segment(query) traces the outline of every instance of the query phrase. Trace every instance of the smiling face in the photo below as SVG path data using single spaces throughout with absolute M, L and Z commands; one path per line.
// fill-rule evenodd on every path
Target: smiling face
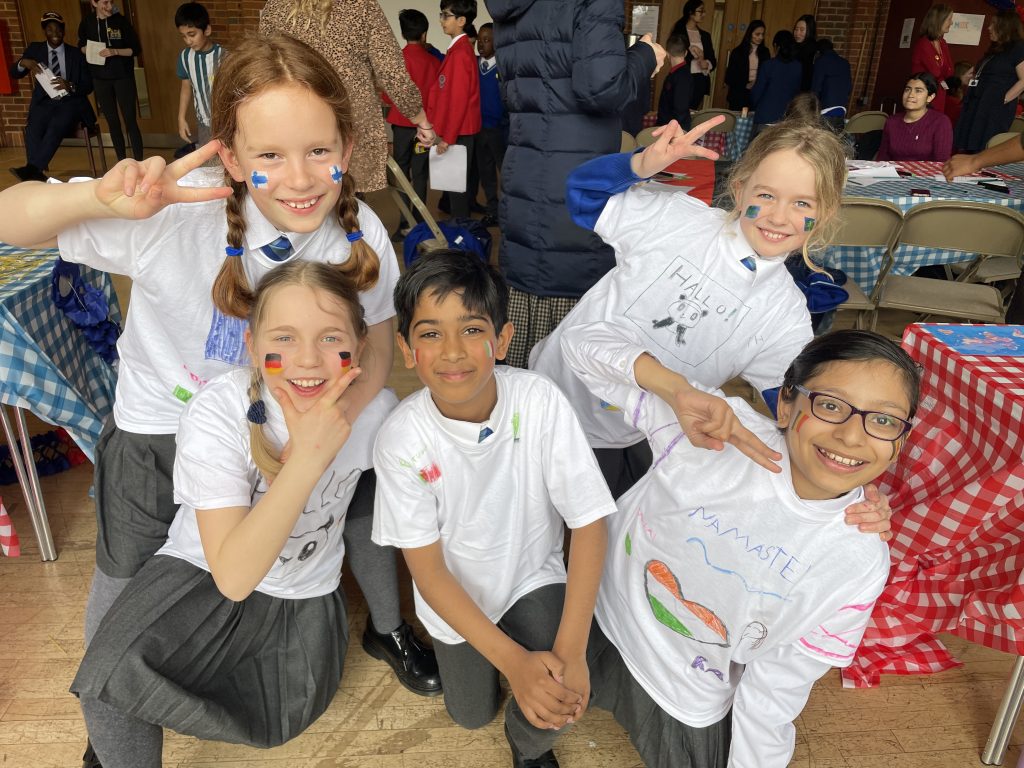
M 430 391 L 435 404 L 443 415 L 449 418 L 472 422 L 481 422 L 488 419 L 498 401 L 494 370 L 495 361 L 504 357 L 513 334 L 513 327 L 509 322 L 497 333 L 490 318 L 467 309 L 458 292 L 451 292 L 440 302 L 435 293 L 431 292 L 420 296 L 410 324 L 408 342 L 399 335 L 398 341 L 407 368 L 416 370 L 418 377 Z
M 357 366 L 363 343 L 354 330 L 350 312 L 343 302 L 324 291 L 304 285 L 289 284 L 278 287 L 268 299 L 257 329 L 246 332 L 246 342 L 253 362 L 262 372 L 268 388 L 288 387 L 300 412 L 308 411 L 318 400 L 329 384 L 351 368 L 344 366 L 340 352 L 348 352 L 350 366 Z
M 936 94 L 929 94 L 926 86 L 921 80 L 915 79 L 911 79 L 907 83 L 903 92 L 902 103 L 905 109 L 909 113 L 922 113 L 927 107 L 935 98 Z
M 220 156 L 234 181 L 247 183 L 249 193 L 263 215 L 282 232 L 314 232 L 336 208 L 342 187 L 332 179 L 332 167 L 347 171 L 351 148 L 344 146 L 335 115 L 329 105 L 307 89 L 296 85 L 270 87 L 240 106 L 237 115 L 237 129 L 230 148 L 223 148 Z
M 760 257 L 768 259 L 782 257 L 802 248 L 815 224 L 818 214 L 815 173 L 811 165 L 794 150 L 788 149 L 772 153 L 763 160 L 743 187 L 734 191 L 737 209 L 741 211 L 740 227 L 748 243 Z
M 208 26 L 202 30 L 190 25 L 182 25 L 177 28 L 186 46 L 192 50 L 198 52 L 205 51 L 211 44 L 209 38 L 213 30 Z
M 56 49 L 63 43 L 65 32 L 64 26 L 54 21 L 49 21 L 43 27 L 43 31 L 47 41 L 48 45 L 52 48 Z
M 798 394 L 793 401 L 779 400 L 778 425 L 785 429 L 794 489 L 802 499 L 835 498 L 877 478 L 897 457 L 906 435 L 895 442 L 873 438 L 865 432 L 862 417 L 855 413 L 843 424 L 827 423 L 812 415 L 810 400 L 805 394 Z M 810 391 L 833 395 L 860 409 L 874 411 L 909 421 L 910 404 L 905 377 L 894 365 L 883 361 L 861 362 L 844 361 L 830 363 L 818 374 L 801 385 Z
M 807 35 L 807 23 L 802 20 L 796 22 L 793 29 L 793 34 L 796 42 L 801 43 L 804 41 Z
M 752 33 L 751 38 L 751 43 L 755 46 L 759 46 L 764 42 L 765 32 L 765 27 L 759 27 Z
M 113 15 L 113 0 L 90 0 L 96 12 L 98 19 L 105 19 Z

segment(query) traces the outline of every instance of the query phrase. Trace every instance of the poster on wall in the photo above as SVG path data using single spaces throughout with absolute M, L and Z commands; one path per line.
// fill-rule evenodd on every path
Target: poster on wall
M 951 29 L 943 36 L 948 45 L 958 45 L 977 46 L 980 42 L 983 29 L 985 16 L 981 14 L 969 14 L 953 13 Z
M 914 18 L 906 18 L 904 20 L 900 38 L 899 46 L 901 49 L 910 48 L 912 43 L 915 20 Z

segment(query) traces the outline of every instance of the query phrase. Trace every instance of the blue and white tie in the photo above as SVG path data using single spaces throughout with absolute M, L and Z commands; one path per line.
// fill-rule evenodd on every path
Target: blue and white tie
M 260 249 L 270 260 L 277 262 L 285 262 L 292 254 L 292 246 L 289 240 L 285 235 L 282 235 L 272 242 L 264 246 Z

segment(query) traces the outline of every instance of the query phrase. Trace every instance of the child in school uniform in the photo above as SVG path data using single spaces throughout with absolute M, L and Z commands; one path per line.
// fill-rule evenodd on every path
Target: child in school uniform
M 480 95 L 476 58 L 469 36 L 475 36 L 476 31 L 472 24 L 477 12 L 477 0 L 440 0 L 440 25 L 445 34 L 452 38 L 439 72 L 427 93 L 427 111 L 435 130 L 437 153 L 442 154 L 454 143 L 466 147 L 467 171 L 475 152 L 475 141 L 481 126 Z M 470 213 L 471 191 L 461 193 L 451 192 L 449 205 L 453 216 L 468 218 Z
M 407 398 L 388 419 L 378 435 L 373 456 L 378 478 L 373 540 L 401 548 L 414 580 L 417 615 L 433 638 L 448 712 L 462 727 L 479 728 L 493 720 L 500 702 L 499 672 L 507 678 L 513 693 L 505 712 L 505 730 L 516 766 L 557 767 L 553 753 L 537 746 L 549 731 L 581 718 L 589 698 L 589 677 L 584 657 L 605 543 L 604 517 L 616 509 L 570 406 L 550 380 L 529 371 L 495 366 L 507 348 L 514 329 L 506 320 L 507 289 L 500 275 L 471 254 L 448 250 L 423 257 L 401 277 L 395 292 L 400 348 L 407 368 L 415 369 L 425 388 Z M 563 558 L 563 524 L 573 529 L 567 574 Z
M 486 212 L 480 223 L 487 227 L 498 226 L 498 173 L 503 162 L 507 142 L 508 116 L 502 100 L 493 35 L 493 23 L 486 23 L 480 27 L 477 39 L 481 116 L 481 128 L 476 140 L 476 168 L 486 199 Z
M 569 363 L 595 396 L 621 405 L 620 417 L 649 437 L 657 459 L 648 474 L 618 501 L 619 512 L 609 519 L 609 545 L 588 653 L 595 705 L 613 712 L 649 768 L 783 768 L 791 763 L 795 738 L 793 722 L 804 706 L 814 682 L 832 668 L 850 664 L 889 571 L 888 549 L 882 542 L 854 531 L 843 523 L 843 509 L 864 498 L 864 487 L 895 461 L 911 427 L 919 394 L 918 367 L 897 344 L 868 331 L 838 331 L 815 339 L 800 352 L 784 375 L 775 422 L 758 414 L 743 399 L 728 399 L 739 421 L 781 454 L 782 473 L 768 473 L 729 445 L 718 453 L 693 447 L 679 424 L 675 395 L 691 386 L 682 376 L 659 363 L 643 330 L 599 322 L 572 327 L 560 339 Z
M 693 89 L 693 78 L 689 64 L 689 40 L 685 37 L 677 35 L 669 38 L 666 44 L 666 50 L 671 68 L 663 84 L 658 104 L 658 125 L 666 125 L 672 120 L 676 120 L 684 129 L 689 130 L 691 126 L 691 118 L 689 106 Z
M 423 101 L 437 77 L 441 66 L 440 60 L 431 53 L 426 40 L 429 25 L 426 15 L 416 9 L 405 9 L 399 13 L 399 22 L 402 36 L 407 42 L 402 51 L 405 65 L 410 77 L 419 90 Z M 392 126 L 393 142 L 393 157 L 405 175 L 409 178 L 416 194 L 426 203 L 429 175 L 427 148 L 416 143 L 416 125 L 402 115 L 385 93 L 384 102 L 392 105 L 385 120 Z
M 248 364 L 243 335 L 252 300 L 251 286 L 277 264 L 297 259 L 327 262 L 359 284 L 368 327 L 360 382 L 346 391 L 347 417 L 353 420 L 377 396 L 389 375 L 393 356 L 391 291 L 397 279 L 397 263 L 385 228 L 369 208 L 356 199 L 354 182 L 346 170 L 354 138 L 347 95 L 334 69 L 309 47 L 283 35 L 245 42 L 224 59 L 213 89 L 213 142 L 167 167 L 161 158 L 120 163 L 100 180 L 68 184 L 21 184 L 0 193 L 0 203 L 8 214 L 0 225 L 0 239 L 21 245 L 44 242 L 60 247 L 62 258 L 133 278 L 132 302 L 118 348 L 121 360 L 113 416 L 106 425 L 96 452 L 97 565 L 86 613 L 87 644 L 109 606 L 139 568 L 164 544 L 176 510 L 171 477 L 179 418 L 187 403 L 210 378 Z M 400 617 L 394 556 L 369 542 L 373 489 L 372 470 L 362 474 L 349 517 L 350 551 L 354 571 L 371 608 L 363 647 L 390 663 L 405 686 L 433 695 L 440 691 L 432 653 L 420 644 Z M 229 187 L 179 186 L 178 180 L 220 150 Z
M 381 390 L 354 421 L 347 418 L 343 395 L 358 379 L 367 330 L 357 290 L 366 286 L 321 262 L 293 261 L 266 273 L 256 290 L 246 342 L 253 365 L 214 377 L 193 397 L 181 417 L 174 471 L 175 496 L 181 503 L 165 544 L 134 576 L 101 623 L 70 689 L 79 696 L 96 754 L 104 768 L 158 768 L 161 764 L 162 728 L 209 739 L 271 748 L 299 735 L 327 708 L 340 684 L 350 629 L 340 577 L 345 548 L 342 533 L 360 475 L 371 467 L 374 434 L 397 401 L 389 390 Z

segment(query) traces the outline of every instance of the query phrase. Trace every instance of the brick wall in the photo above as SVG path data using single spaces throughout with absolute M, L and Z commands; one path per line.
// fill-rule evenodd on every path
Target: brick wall
M 204 0 L 210 13 L 216 40 L 227 46 L 257 31 L 260 11 L 266 0 Z M 15 95 L 0 95 L 0 147 L 23 146 L 23 129 L 26 122 L 33 81 L 27 77 L 15 83 Z M 16 0 L 0 0 L 0 37 L 6 37 L 10 47 L 4 54 L 3 68 L 8 68 L 23 51 L 28 42 L 42 38 L 35 35 L 36 29 L 30 30 L 30 37 L 26 40 L 20 19 Z M 73 35 L 77 25 L 77 21 L 68 23 L 69 32 Z M 137 0 L 136 8 L 145 9 Z
M 889 8 L 891 0 L 818 0 L 816 15 L 819 36 L 832 38 L 838 53 L 850 61 L 854 85 L 850 113 L 878 108 L 869 101 L 875 89 L 875 82 L 878 71 Z M 861 105 L 859 99 L 866 95 L 869 103 Z

